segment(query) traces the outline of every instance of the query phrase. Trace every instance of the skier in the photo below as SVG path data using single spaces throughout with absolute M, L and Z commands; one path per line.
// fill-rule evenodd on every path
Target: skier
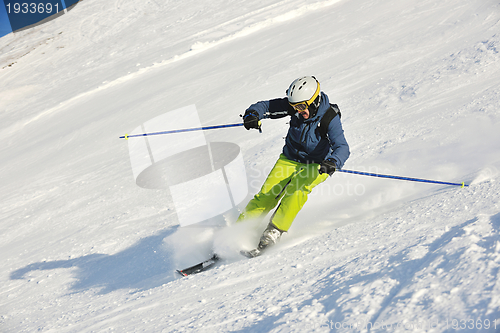
M 282 152 L 260 190 L 248 204 L 237 220 L 237 223 L 247 219 L 262 218 L 280 203 L 278 207 L 272 215 L 269 224 L 262 234 L 257 248 L 249 252 L 249 256 L 256 256 L 267 247 L 276 243 L 280 238 L 283 232 L 287 232 L 296 216 L 307 200 L 308 195 L 314 187 L 321 183 L 334 173 L 336 169 L 341 168 L 350 155 L 349 147 L 343 133 L 338 106 L 330 104 L 328 96 L 320 90 L 320 85 L 314 76 L 304 76 L 293 81 L 286 92 L 287 97 L 258 102 L 250 106 L 246 111 L 243 117 L 243 124 L 246 129 L 260 129 L 261 125 L 260 119 L 268 118 L 273 119 L 291 116 L 290 125 Z

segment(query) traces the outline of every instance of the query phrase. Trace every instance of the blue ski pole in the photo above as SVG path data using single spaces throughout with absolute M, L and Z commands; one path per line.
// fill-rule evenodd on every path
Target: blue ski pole
M 380 174 L 364 172 L 355 171 L 351 170 L 339 169 L 338 172 L 341 172 L 353 174 L 369 176 L 382 178 L 386 178 L 402 180 L 420 182 L 430 183 L 437 184 L 451 185 L 464 187 L 469 186 L 463 182 L 461 183 L 455 183 L 439 181 L 423 179 L 406 177 L 397 176 Z
M 129 135 L 127 134 L 119 138 L 123 139 L 123 138 L 127 140 L 130 138 L 135 137 L 140 137 L 158 135 L 177 133 L 204 130 L 235 127 L 243 126 L 243 123 L 236 123 L 238 124 L 233 124 L 221 125 L 202 127 L 185 129 L 173 130 L 158 132 L 146 133 Z

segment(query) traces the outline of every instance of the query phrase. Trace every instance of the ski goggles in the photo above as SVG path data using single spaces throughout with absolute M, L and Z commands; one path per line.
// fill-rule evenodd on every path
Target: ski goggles
M 306 102 L 302 102 L 294 103 L 295 104 L 290 103 L 290 104 L 293 108 L 295 110 L 299 112 L 304 112 L 309 106 L 309 104 L 305 101 Z

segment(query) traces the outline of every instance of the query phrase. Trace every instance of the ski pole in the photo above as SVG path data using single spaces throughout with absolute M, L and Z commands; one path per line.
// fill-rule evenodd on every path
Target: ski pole
M 439 184 L 449 185 L 460 186 L 463 188 L 470 185 L 465 184 L 464 182 L 460 183 L 455 183 L 439 181 L 423 179 L 406 177 L 397 176 L 380 174 L 364 172 L 350 170 L 340 169 L 339 168 L 338 172 L 341 172 L 353 174 L 369 176 L 375 177 L 386 178 L 402 180 L 420 182 Z
M 238 123 L 234 124 L 220 125 L 203 127 L 173 130 L 158 132 L 146 133 L 129 135 L 127 134 L 123 136 L 120 137 L 120 139 L 124 139 L 128 140 L 129 138 L 136 137 L 141 137 L 157 135 L 170 134 L 174 133 L 189 132 L 193 131 L 206 130 L 224 128 L 236 127 L 243 126 L 243 123 Z

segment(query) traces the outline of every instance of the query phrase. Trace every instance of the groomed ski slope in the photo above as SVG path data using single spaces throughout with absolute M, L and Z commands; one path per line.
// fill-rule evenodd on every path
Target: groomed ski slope
M 498 182 L 500 165 L 500 3 L 488 0 L 351 0 L 169 1 L 83 0 L 74 10 L 44 25 L 0 38 L 0 332 L 330 332 L 494 332 L 500 330 L 500 186 Z M 221 230 L 179 227 L 172 202 L 166 191 L 141 189 L 134 183 L 126 141 L 117 139 L 151 118 L 187 105 L 196 104 L 203 126 L 240 122 L 239 114 L 255 101 L 283 96 L 289 82 L 301 75 L 316 75 L 329 97 L 342 109 L 342 121 L 352 154 L 344 168 L 472 184 L 465 188 L 387 180 L 338 173 L 317 188 L 281 243 L 260 257 L 250 260 L 240 258 L 238 248 L 254 246 L 263 226 L 241 225 Z M 234 142 L 242 148 L 251 194 L 256 192 L 281 151 L 287 119 L 263 121 L 263 133 L 236 128 L 206 132 L 207 141 Z M 211 242 L 228 259 L 213 270 L 183 279 L 173 272 L 207 258 Z

